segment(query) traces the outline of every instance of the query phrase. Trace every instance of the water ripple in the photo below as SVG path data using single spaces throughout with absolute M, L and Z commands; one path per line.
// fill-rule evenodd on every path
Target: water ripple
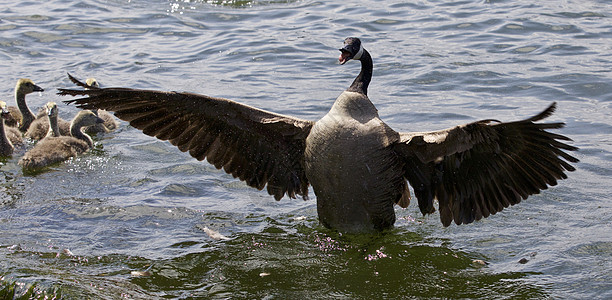
M 441 227 L 437 215 L 423 217 L 415 206 L 397 210 L 397 228 L 384 235 L 363 237 L 341 236 L 318 225 L 315 201 L 289 200 L 273 201 L 266 192 L 255 190 L 205 162 L 197 162 L 167 143 L 146 136 L 123 122 L 117 132 L 97 136 L 95 151 L 37 174 L 24 174 L 16 163 L 26 149 L 0 161 L 0 299 L 5 291 L 94 298 L 188 298 L 192 297 L 283 298 L 402 298 L 609 298 L 611 213 L 609 197 L 612 144 L 612 100 L 609 1 L 392 1 L 261 1 L 126 0 L 51 2 L 9 2 L 0 11 L 0 65 L 6 75 L 0 91 L 11 105 L 15 80 L 27 76 L 50 92 L 27 97 L 31 109 L 48 102 L 66 100 L 53 94 L 54 87 L 73 86 L 64 74 L 69 71 L 80 78 L 95 76 L 102 85 L 197 92 L 232 99 L 268 110 L 314 120 L 322 116 L 359 71 L 358 64 L 337 65 L 338 48 L 345 36 L 360 36 L 374 57 L 375 69 L 369 95 L 384 120 L 396 130 L 435 130 L 486 118 L 510 120 L 531 116 L 556 100 L 560 106 L 551 120 L 568 124 L 560 133 L 573 137 L 581 161 L 568 180 L 493 217 L 469 226 Z M 215 229 L 230 240 L 211 240 L 201 228 Z M 60 106 L 60 114 L 68 120 L 78 110 L 72 106 Z

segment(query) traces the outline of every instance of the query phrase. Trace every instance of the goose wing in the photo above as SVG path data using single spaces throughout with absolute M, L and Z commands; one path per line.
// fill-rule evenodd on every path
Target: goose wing
M 90 109 L 96 108 L 113 111 L 118 118 L 128 121 L 130 125 L 161 140 L 167 140 L 184 152 L 189 151 L 190 155 L 199 160 L 205 159 L 216 167 L 244 181 L 250 186 L 262 190 L 267 184 L 267 191 L 279 201 L 285 194 L 294 199 L 298 193 L 306 200 L 308 191 L 308 183 L 303 166 L 303 154 L 305 147 L 305 140 L 311 129 L 313 122 L 269 112 L 228 100 L 190 93 L 170 92 L 121 88 L 101 88 L 85 90 L 59 89 L 58 95 L 84 95 L 88 97 L 65 101 L 67 103 L 75 103 L 79 108 Z
M 546 130 L 563 128 L 564 123 L 534 123 L 551 115 L 557 107 L 554 103 L 541 113 L 533 117 L 519 121 L 504 123 L 494 120 L 483 120 L 440 131 L 420 133 L 400 133 L 400 141 L 394 145 L 394 149 L 404 161 L 405 177 L 414 189 L 421 212 L 425 214 L 434 212 L 433 199 L 438 198 L 440 217 L 444 226 L 448 226 L 453 221 L 457 224 L 467 224 L 500 211 L 509 206 L 518 203 L 532 194 L 536 194 L 550 186 L 556 185 L 558 179 L 567 178 L 565 171 L 576 170 L 567 162 L 579 162 L 576 158 L 564 152 L 579 149 L 560 141 L 572 141 L 566 137 Z

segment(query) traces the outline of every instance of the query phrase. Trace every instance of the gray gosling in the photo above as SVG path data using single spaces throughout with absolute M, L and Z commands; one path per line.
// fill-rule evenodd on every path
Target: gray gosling
M 44 106 L 43 110 L 44 109 L 45 116 L 47 116 L 47 120 L 49 124 L 47 133 L 46 133 L 45 137 L 58 137 L 62 135 L 59 128 L 58 123 L 58 111 L 57 104 L 54 102 L 49 102 Z
M 92 109 L 91 111 L 99 117 L 104 120 L 104 123 L 98 124 L 91 126 L 85 128 L 85 132 L 89 134 L 106 133 L 113 131 L 118 128 L 118 123 L 113 115 L 105 110 L 99 109 Z M 100 86 L 97 80 L 93 77 L 87 78 L 85 83 L 83 83 L 74 77 L 68 74 L 70 80 L 74 83 L 78 85 L 83 87 L 88 90 L 93 89 L 99 89 Z
M 13 127 L 5 126 L 5 118 L 11 118 L 6 102 L 0 100 L 0 156 L 11 156 L 14 150 L 14 145 L 19 145 L 23 143 L 21 133 L 17 128 Z
M 25 137 L 29 138 L 33 140 L 40 140 L 46 137 L 50 129 L 50 123 L 48 119 L 48 107 L 49 103 L 56 104 L 53 102 L 49 102 L 37 115 L 35 120 L 31 124 L 25 134 Z M 71 123 L 63 119 L 59 118 L 56 113 L 55 117 L 59 132 L 60 135 L 67 136 L 71 136 Z M 57 107 L 53 110 L 57 113 Z
M 48 134 L 45 138 L 41 140 L 29 151 L 22 157 L 19 163 L 24 169 L 30 170 L 43 168 L 50 165 L 64 161 L 72 157 L 78 156 L 93 147 L 93 140 L 82 131 L 83 127 L 92 125 L 104 122 L 92 112 L 87 110 L 80 111 L 71 122 L 71 136 L 58 136 L 57 115 L 57 107 L 54 102 L 46 105 L 50 124 Z
M 35 84 L 32 80 L 26 78 L 22 78 L 17 81 L 15 88 L 15 100 L 18 107 L 12 106 L 8 107 L 11 117 L 7 119 L 6 126 L 18 127 L 20 131 L 25 133 L 32 123 L 37 118 L 28 107 L 25 100 L 26 95 L 37 91 L 43 93 L 44 89 Z

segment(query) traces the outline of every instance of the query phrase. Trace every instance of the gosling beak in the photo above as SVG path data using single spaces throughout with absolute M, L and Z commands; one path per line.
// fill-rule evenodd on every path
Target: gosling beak
M 44 89 L 37 85 L 34 85 L 33 90 L 33 91 L 42 92 L 44 91 Z

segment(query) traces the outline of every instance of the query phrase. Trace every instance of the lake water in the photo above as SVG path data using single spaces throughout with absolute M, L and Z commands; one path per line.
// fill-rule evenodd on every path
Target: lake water
M 566 181 L 474 225 L 442 227 L 437 213 L 423 218 L 414 203 L 407 209 L 395 209 L 399 219 L 391 232 L 372 236 L 343 236 L 318 225 L 315 201 L 283 199 L 278 202 L 266 193 L 251 188 L 205 162 L 199 162 L 165 142 L 147 136 L 123 122 L 117 132 L 95 136 L 95 150 L 39 174 L 24 174 L 16 163 L 30 145 L 0 163 L 0 298 L 131 299 L 194 299 L 201 298 L 288 299 L 466 298 L 493 299 L 612 299 L 612 75 L 612 9 L 608 0 L 482 1 L 214 1 L 162 0 L 0 1 L 0 98 L 12 105 L 16 79 L 28 76 L 46 91 L 27 96 L 31 109 L 70 98 L 54 95 L 57 87 L 71 87 L 66 71 L 80 78 L 95 76 L 101 85 L 195 92 L 230 99 L 272 111 L 312 120 L 322 117 L 358 73 L 359 63 L 337 64 L 338 50 L 346 36 L 359 36 L 373 56 L 375 69 L 369 95 L 384 120 L 398 131 L 436 130 L 485 118 L 512 120 L 531 116 L 557 100 L 559 111 L 548 120 L 568 123 L 559 133 L 572 137 L 580 162 Z M 60 116 L 69 120 L 79 109 L 60 104 Z M 214 240 L 204 230 L 215 230 L 229 239 Z

